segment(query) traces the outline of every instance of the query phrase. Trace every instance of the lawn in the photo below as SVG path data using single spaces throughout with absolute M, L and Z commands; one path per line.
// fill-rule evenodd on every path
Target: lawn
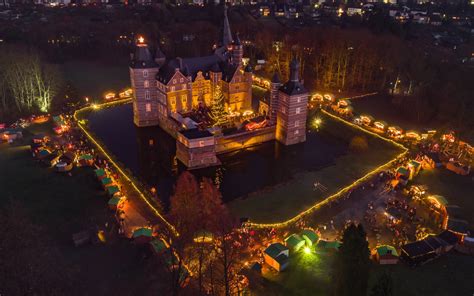
M 247 197 L 235 200 L 229 203 L 231 209 L 238 217 L 247 217 L 257 223 L 270 223 L 281 222 L 289 219 L 350 184 L 368 173 L 377 167 L 389 161 L 401 152 L 401 149 L 369 134 L 348 126 L 321 113 L 317 116 L 322 118 L 323 124 L 320 131 L 327 140 L 326 145 L 332 145 L 331 141 L 342 141 L 347 148 L 351 139 L 357 135 L 363 135 L 368 141 L 369 147 L 366 152 L 351 152 L 348 148 L 346 153 L 336 158 L 330 165 L 314 170 L 299 172 L 286 182 L 248 195 Z M 313 185 L 316 181 L 327 187 L 326 191 L 315 190 Z
M 101 99 L 105 93 L 111 91 L 118 92 L 130 86 L 130 82 L 128 66 L 125 62 L 121 61 L 118 65 L 104 65 L 97 62 L 79 61 L 75 62 L 69 62 L 62 65 L 62 69 L 65 80 L 70 82 L 77 90 L 80 97 L 88 96 L 94 100 Z
M 457 205 L 461 207 L 462 218 L 470 223 L 470 228 L 474 230 L 474 215 L 472 214 L 474 209 L 474 179 L 470 176 L 462 176 L 443 168 L 439 168 L 437 169 L 421 171 L 418 177 L 414 180 L 414 184 L 423 184 L 428 186 L 428 192 L 431 194 L 438 194 L 444 196 L 448 201 L 450 205 Z
M 372 265 L 369 289 L 375 283 L 378 276 L 384 272 L 388 272 L 392 276 L 394 291 L 393 296 L 413 296 L 426 295 L 435 296 L 458 295 L 473 295 L 474 289 L 472 282 L 474 275 L 474 257 L 461 255 L 456 253 L 451 253 L 414 269 L 402 264 L 391 266 Z M 288 269 L 280 273 L 274 271 L 264 272 L 264 283 L 252 291 L 257 295 L 283 295 L 287 296 L 294 295 L 302 296 L 311 295 L 329 295 L 331 290 L 331 278 L 333 259 L 334 255 L 328 254 L 305 254 L 301 252 L 290 258 L 290 265 Z
M 5 207 L 12 199 L 20 202 L 27 211 L 29 217 L 34 224 L 39 225 L 59 250 L 62 261 L 58 266 L 65 266 L 74 271 L 74 276 L 78 284 L 75 291 L 71 291 L 71 295 L 111 295 L 115 292 L 124 295 L 142 294 L 146 292 L 150 285 L 143 258 L 143 252 L 127 240 L 120 239 L 115 235 L 116 229 L 113 225 L 113 217 L 107 207 L 107 198 L 94 179 L 92 169 L 76 168 L 72 171 L 73 177 L 56 173 L 51 169 L 43 167 L 34 161 L 29 150 L 29 146 L 23 145 L 12 146 L 5 143 L 0 143 L 0 187 L 3 191 L 0 195 L 0 208 Z M 72 234 L 85 229 L 93 230 L 102 229 L 106 231 L 108 240 L 106 244 L 91 245 L 75 248 L 72 242 Z M 29 129 L 35 133 L 51 131 L 50 124 L 32 125 Z M 28 134 L 24 143 L 28 143 Z

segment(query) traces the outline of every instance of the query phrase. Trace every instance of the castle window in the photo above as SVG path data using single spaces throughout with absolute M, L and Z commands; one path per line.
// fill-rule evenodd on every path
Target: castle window
M 152 104 L 148 103 L 144 106 L 146 107 L 146 112 L 151 112 L 151 105 Z
M 146 80 L 144 82 L 144 87 L 147 88 L 149 87 L 149 82 L 150 81 Z
M 301 101 L 301 97 L 298 97 L 297 100 L 298 103 L 302 102 Z
M 205 142 L 203 141 L 199 141 L 199 145 L 200 147 L 204 147 Z
M 295 127 L 298 127 L 299 125 L 299 121 L 295 121 Z
M 296 108 L 295 112 L 297 113 L 295 114 L 300 114 L 301 110 L 301 109 L 299 106 L 298 108 Z
M 148 77 L 148 70 L 143 70 L 143 77 Z
M 150 100 L 150 93 L 147 89 L 147 91 L 145 91 L 145 98 L 146 100 Z
M 294 134 L 297 135 L 299 134 L 299 130 L 295 130 Z

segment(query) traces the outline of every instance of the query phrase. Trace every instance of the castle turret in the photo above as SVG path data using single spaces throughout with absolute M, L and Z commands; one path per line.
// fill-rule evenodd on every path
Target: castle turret
M 291 145 L 303 142 L 306 140 L 306 128 L 307 112 L 308 92 L 304 87 L 299 78 L 299 62 L 294 58 L 290 64 L 290 78 L 278 91 L 277 116 L 276 139 L 284 145 Z
M 236 65 L 241 66 L 242 65 L 243 53 L 243 47 L 240 40 L 239 35 L 240 34 L 237 34 L 232 46 L 232 63 Z
M 277 111 L 278 107 L 278 91 L 281 85 L 281 83 L 279 75 L 277 71 L 275 71 L 270 84 L 270 93 L 269 110 L 269 114 L 270 120 L 272 123 L 276 122 Z
M 133 89 L 133 101 L 134 123 L 138 126 L 149 126 L 158 124 L 158 114 L 157 95 L 155 89 L 156 82 L 155 81 L 156 74 L 158 73 L 159 67 L 152 55 L 147 45 L 142 37 L 139 37 L 136 45 L 134 53 L 132 57 L 129 69 L 132 89 Z
M 165 64 L 166 60 L 166 56 L 164 54 L 161 50 L 158 42 L 157 46 L 154 59 L 156 64 L 160 67 L 161 67 Z

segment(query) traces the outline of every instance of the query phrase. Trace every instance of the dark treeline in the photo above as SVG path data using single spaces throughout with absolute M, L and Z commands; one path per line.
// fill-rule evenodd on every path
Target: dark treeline
M 241 40 L 246 42 L 245 54 L 255 66 L 257 59 L 263 59 L 267 61 L 261 73 L 269 78 L 276 69 L 285 80 L 289 62 L 294 54 L 301 60 L 302 76 L 308 89 L 315 90 L 348 93 L 356 93 L 377 91 L 396 96 L 397 108 L 410 119 L 420 123 L 438 121 L 450 123 L 453 128 L 469 130 L 473 127 L 471 117 L 474 106 L 469 96 L 473 93 L 472 79 L 474 70 L 466 67 L 455 60 L 453 50 L 440 47 L 433 47 L 423 39 L 410 38 L 420 26 L 394 23 L 385 13 L 377 13 L 357 25 L 344 21 L 337 26 L 319 26 L 296 29 L 272 25 L 263 25 L 251 17 L 242 9 L 234 8 L 229 11 L 233 33 L 239 32 Z M 222 7 L 196 8 L 168 8 L 164 7 L 146 7 L 141 10 L 122 9 L 106 10 L 82 9 L 61 10 L 49 16 L 48 21 L 40 25 L 31 24 L 25 28 L 14 27 L 4 28 L 2 33 L 7 41 L 18 41 L 37 48 L 52 63 L 81 59 L 94 60 L 104 63 L 126 63 L 137 35 L 144 35 L 153 49 L 158 44 L 168 57 L 180 56 L 187 57 L 209 54 L 219 36 L 222 17 Z

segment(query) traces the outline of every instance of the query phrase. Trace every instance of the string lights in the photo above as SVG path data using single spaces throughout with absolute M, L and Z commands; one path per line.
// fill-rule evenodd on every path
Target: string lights
M 105 149 L 94 138 L 86 129 L 84 120 L 79 119 L 81 113 L 92 110 L 98 110 L 114 105 L 129 103 L 132 99 L 128 98 L 126 99 L 118 100 L 92 106 L 85 107 L 81 109 L 75 111 L 73 116 L 78 125 L 83 132 L 88 138 L 102 153 L 107 159 L 117 170 L 131 185 L 133 189 L 137 192 L 139 197 L 143 200 L 157 217 L 171 230 L 174 235 L 179 236 L 179 234 L 176 230 L 173 225 L 170 224 L 152 204 L 135 183 L 113 159 Z

